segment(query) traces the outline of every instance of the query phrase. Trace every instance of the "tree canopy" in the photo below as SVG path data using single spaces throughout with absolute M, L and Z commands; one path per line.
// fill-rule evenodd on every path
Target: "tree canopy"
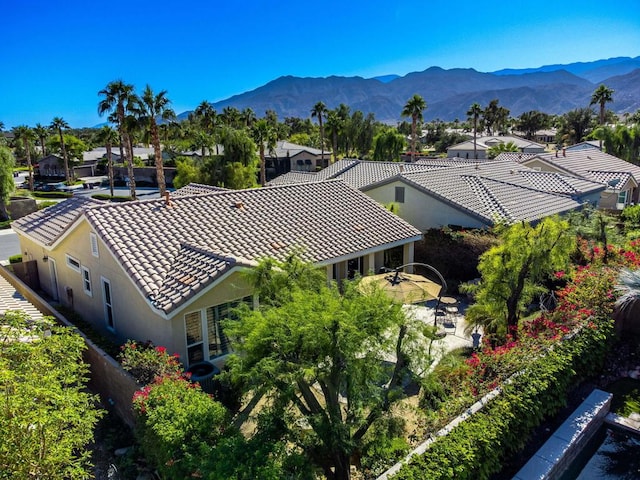
M 14 156 L 8 147 L 0 145 L 0 221 L 5 221 L 8 217 L 6 209 L 6 205 L 9 200 L 11 194 L 15 188 L 15 183 L 13 177 L 13 169 L 15 162 Z
M 428 363 L 424 346 L 419 341 L 430 328 L 406 318 L 400 305 L 394 304 L 379 290 L 363 294 L 351 283 L 342 284 L 343 294 L 334 283 L 328 286 L 324 272 L 302 262 L 295 256 L 283 262 L 266 260 L 248 274 L 258 293 L 261 307 L 253 311 L 246 307 L 240 310 L 238 320 L 230 320 L 224 325 L 237 353 L 229 362 L 232 377 L 239 378 L 254 392 L 265 393 L 281 418 L 292 406 L 296 410 L 293 421 L 286 424 L 291 439 L 313 464 L 320 468 L 328 479 L 348 479 L 350 475 L 350 458 L 363 449 L 370 428 L 390 411 L 390 407 L 403 396 L 402 382 L 411 371 L 424 372 Z M 309 429 L 303 436 L 300 428 L 302 418 Z M 394 355 L 398 360 L 393 365 L 386 362 Z

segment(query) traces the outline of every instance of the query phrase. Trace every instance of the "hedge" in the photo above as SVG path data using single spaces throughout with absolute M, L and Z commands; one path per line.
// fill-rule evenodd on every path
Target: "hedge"
M 57 191 L 53 192 L 34 192 L 32 193 L 33 197 L 38 198 L 69 198 L 73 196 L 73 193 L 69 192 L 60 192 Z
M 564 406 L 569 389 L 577 380 L 593 373 L 595 369 L 602 366 L 613 334 L 613 323 L 609 319 L 591 322 L 572 337 L 565 340 L 544 355 L 532 360 L 528 368 L 512 377 L 512 381 L 502 387 L 502 394 L 484 409 L 456 427 L 448 436 L 438 438 L 423 455 L 415 457 L 392 478 L 396 480 L 439 479 L 463 479 L 485 480 L 501 470 L 504 458 L 521 450 L 525 445 L 530 434 L 545 418 L 555 414 Z

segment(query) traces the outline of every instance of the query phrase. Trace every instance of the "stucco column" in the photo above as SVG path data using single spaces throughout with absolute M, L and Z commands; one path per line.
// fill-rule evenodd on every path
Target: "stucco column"
M 414 262 L 414 242 L 413 242 L 403 245 L 403 264 L 411 263 Z M 407 267 L 406 271 L 409 273 L 413 273 L 413 267 L 409 266 L 411 267 Z

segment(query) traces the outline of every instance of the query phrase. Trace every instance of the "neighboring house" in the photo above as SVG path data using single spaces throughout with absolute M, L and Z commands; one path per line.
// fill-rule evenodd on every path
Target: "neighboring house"
M 601 150 L 600 145 L 600 140 L 593 140 L 591 141 L 584 141 L 570 146 L 564 147 L 565 151 L 574 151 L 588 149 L 594 149 Z
M 299 171 L 314 172 L 328 166 L 331 155 L 331 150 L 324 150 L 324 157 L 322 154 L 322 150 L 306 146 L 302 146 L 285 141 L 278 141 L 274 150 L 265 149 L 265 161 L 267 165 L 267 172 L 270 178 L 292 171 Z
M 277 185 L 315 182 L 333 179 L 339 179 L 344 181 L 352 187 L 360 189 L 366 186 L 396 175 L 404 171 L 429 171 L 450 165 L 446 158 L 432 164 L 422 160 L 414 163 L 368 161 L 349 159 L 343 159 L 316 173 L 306 172 L 290 172 L 275 178 L 268 184 Z
M 560 214 L 581 208 L 586 202 L 596 204 L 604 187 L 600 184 L 563 174 L 536 171 L 508 161 L 479 162 L 473 165 L 434 170 L 426 172 L 406 172 L 363 188 L 362 191 L 382 204 L 396 203 L 398 215 L 422 231 L 449 225 L 470 228 L 481 228 L 493 226 L 497 223 L 513 223 L 519 221 L 535 222 L 549 215 Z
M 44 157 L 37 162 L 37 172 L 40 176 L 51 177 L 59 177 L 64 178 L 65 176 L 64 159 L 55 155 L 51 154 Z
M 36 261 L 41 286 L 50 297 L 75 310 L 98 330 L 112 335 L 121 341 L 128 338 L 152 341 L 180 354 L 186 366 L 204 359 L 220 363 L 230 349 L 220 323 L 239 302 L 253 303 L 255 299 L 243 273 L 265 257 L 284 259 L 293 252 L 299 252 L 302 258 L 326 269 L 327 278 L 339 280 L 389 266 L 392 259 L 405 263 L 413 261 L 413 243 L 421 239 L 421 232 L 341 180 L 245 190 L 233 190 L 113 204 L 104 203 L 78 196 L 13 222 L 12 226 L 19 236 L 24 261 Z
M 489 158 L 487 152 L 490 148 L 505 143 L 513 142 L 521 153 L 545 153 L 545 146 L 541 144 L 515 136 L 485 136 L 476 138 L 476 147 L 475 152 L 478 160 L 485 160 Z M 447 150 L 447 157 L 458 157 L 468 159 L 474 159 L 474 140 L 473 139 L 451 146 Z
M 585 143 L 582 148 L 572 149 L 565 149 L 551 153 L 532 157 L 522 160 L 521 164 L 538 170 L 555 172 L 572 175 L 599 183 L 607 188 L 602 191 L 599 203 L 600 208 L 616 210 L 621 210 L 627 205 L 638 202 L 638 183 L 640 179 L 640 167 L 621 159 L 603 152 Z

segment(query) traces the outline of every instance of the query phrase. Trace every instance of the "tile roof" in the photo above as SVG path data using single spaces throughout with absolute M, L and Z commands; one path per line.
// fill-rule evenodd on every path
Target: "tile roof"
M 249 264 L 267 256 L 283 259 L 292 251 L 299 251 L 304 259 L 318 263 L 419 239 L 419 231 L 379 205 L 375 201 L 341 181 L 322 182 L 213 193 L 172 198 L 168 207 L 163 199 L 110 204 L 85 210 L 86 218 L 139 288 L 157 308 L 169 312 L 237 263 Z
M 86 210 L 100 205 L 104 205 L 105 202 L 82 196 L 83 197 L 72 197 L 66 200 L 16 220 L 11 225 L 13 229 L 21 231 L 42 244 L 49 246 L 53 244 L 82 214 Z
M 479 162 L 475 165 L 435 170 L 427 172 L 408 172 L 388 181 L 401 180 L 416 188 L 480 219 L 490 226 L 497 221 L 512 222 L 521 220 L 533 221 L 552 214 L 563 212 L 581 207 L 580 195 L 596 192 L 603 189 L 600 184 L 564 175 L 534 171 L 510 161 Z M 376 184 L 364 189 L 376 188 Z
M 516 136 L 502 136 L 497 135 L 493 136 L 476 137 L 477 149 L 482 150 L 490 148 L 493 145 L 512 142 L 520 149 L 530 149 L 534 148 L 543 152 L 545 148 L 542 144 Z M 448 150 L 466 150 L 473 149 L 473 139 L 471 139 L 449 147 Z
M 436 164 L 426 163 L 384 162 L 343 159 L 318 172 L 290 172 L 274 179 L 269 185 L 277 185 L 314 182 L 332 179 L 341 179 L 351 186 L 359 189 L 397 175 L 403 172 L 420 171 L 427 171 L 448 166 L 449 162 L 441 161 Z
M 541 159 L 555 167 L 579 176 L 586 179 L 606 184 L 612 180 L 616 179 L 620 179 L 620 185 L 624 184 L 623 177 L 626 175 L 631 175 L 636 183 L 640 183 L 640 167 L 624 160 L 608 154 L 594 148 L 587 148 L 579 150 L 566 150 L 565 154 L 559 153 L 557 157 L 555 153 L 543 154 L 538 154 L 535 158 Z
M 291 157 L 296 155 L 304 151 L 314 155 L 320 156 L 322 154 L 322 150 L 307 146 L 298 145 L 293 143 L 281 140 L 277 142 L 274 152 L 278 158 Z M 325 156 L 331 153 L 330 149 L 325 149 L 324 152 Z M 271 156 L 270 152 L 266 151 L 267 156 Z
M 226 188 L 209 185 L 194 183 L 190 183 L 170 193 L 173 196 L 187 196 L 191 195 L 204 194 L 216 192 L 229 191 Z
M 532 153 L 510 152 L 503 152 L 496 156 L 494 160 L 495 161 L 509 160 L 520 163 L 533 157 L 539 154 Z

